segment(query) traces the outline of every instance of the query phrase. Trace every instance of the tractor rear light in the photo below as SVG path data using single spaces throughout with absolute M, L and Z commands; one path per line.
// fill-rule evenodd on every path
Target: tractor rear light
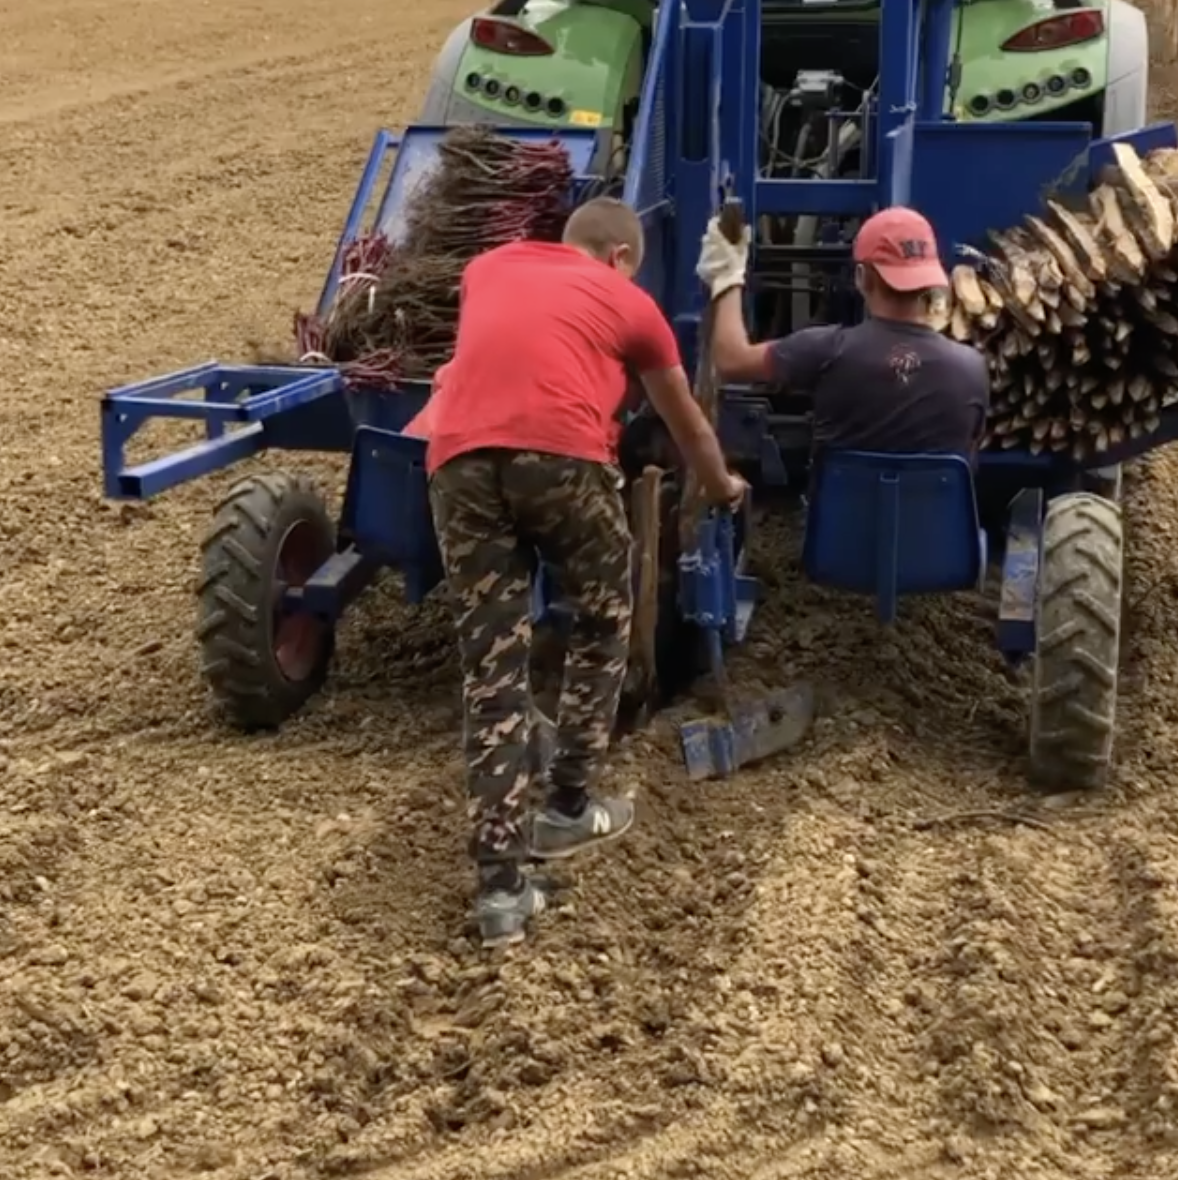
M 1047 18 L 1025 28 L 1002 44 L 1001 50 L 1011 52 L 1037 52 L 1057 49 L 1086 42 L 1101 37 L 1105 30 L 1103 13 L 1089 8 Z
M 551 117 L 558 118 L 562 116 L 566 110 L 566 106 L 563 100 L 557 96 L 549 99 L 546 105 L 547 112 Z
M 1047 92 L 1054 97 L 1060 96 L 1067 90 L 1068 84 L 1066 79 L 1060 75 L 1053 75 L 1047 79 L 1045 84 Z
M 521 90 L 516 86 L 512 85 L 507 87 L 504 93 L 504 102 L 510 105 L 517 105 L 521 99 Z
M 530 30 L 512 22 L 488 17 L 477 17 L 471 21 L 470 38 L 473 43 L 483 49 L 498 53 L 516 56 L 541 56 L 554 54 L 554 48 L 547 40 Z
M 1001 110 L 1006 111 L 1011 109 L 1017 104 L 1017 97 L 1014 91 L 1010 89 L 1002 89 L 995 94 L 995 105 Z
M 1043 96 L 1043 88 L 1036 83 L 1028 82 L 1022 89 L 1021 93 L 1023 101 L 1029 104 L 1037 103 Z
M 1084 89 L 1091 85 L 1092 81 L 1092 76 L 1090 72 L 1083 68 L 1077 68 L 1071 74 L 1070 79 L 1073 86 L 1079 89 Z
M 541 107 L 543 103 L 542 96 L 537 92 L 533 91 L 527 93 L 524 97 L 524 105 L 530 111 L 538 111 Z
M 486 81 L 483 89 L 487 97 L 494 99 L 500 94 L 501 86 L 497 80 L 491 78 Z
M 465 83 L 468 89 L 475 90 L 481 89 L 482 81 L 481 75 L 476 72 L 472 72 L 465 78 Z

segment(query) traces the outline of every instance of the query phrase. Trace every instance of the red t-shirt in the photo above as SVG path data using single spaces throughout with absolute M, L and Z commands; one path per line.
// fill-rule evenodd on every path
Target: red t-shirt
M 430 473 L 460 454 L 483 448 L 531 450 L 599 462 L 615 461 L 618 430 L 615 418 L 627 389 L 627 369 L 636 374 L 673 368 L 681 363 L 676 340 L 663 314 L 645 291 L 610 267 L 565 244 L 522 242 L 498 247 L 470 261 L 463 275 L 459 321 L 453 360 L 446 366 L 444 388 L 435 392 L 425 421 L 410 424 L 428 436 L 427 469 Z
M 402 430 L 402 434 L 427 441 L 431 437 L 440 404 L 446 378 L 450 366 L 448 362 L 437 370 L 434 376 L 430 395 L 425 406 L 418 412 Z

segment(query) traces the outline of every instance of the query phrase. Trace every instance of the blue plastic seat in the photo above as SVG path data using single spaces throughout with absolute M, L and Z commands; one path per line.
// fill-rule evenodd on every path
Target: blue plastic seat
M 895 621 L 899 598 L 905 595 L 953 592 L 982 586 L 987 562 L 985 532 L 980 528 L 972 472 L 966 458 L 938 453 L 907 455 L 850 451 L 827 453 L 817 465 L 807 517 L 803 561 L 807 576 L 816 584 L 875 597 L 878 618 L 886 624 Z

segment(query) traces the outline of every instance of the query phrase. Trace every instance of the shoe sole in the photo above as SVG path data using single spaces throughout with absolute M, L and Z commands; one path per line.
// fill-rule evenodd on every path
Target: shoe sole
M 481 938 L 481 946 L 485 949 L 491 950 L 521 944 L 526 938 L 526 932 L 521 930 L 508 934 L 496 936 L 486 936 Z
M 508 912 L 484 914 L 481 918 L 475 915 L 475 922 L 479 925 L 481 947 L 488 949 L 518 944 L 526 939 L 528 931 L 528 925 L 548 908 L 542 893 L 534 898 L 530 911 L 524 915 L 520 923 L 518 914 L 512 917 Z
M 632 814 L 628 822 L 623 826 L 605 835 L 597 836 L 588 841 L 567 848 L 548 851 L 541 851 L 533 846 L 530 850 L 530 854 L 534 859 L 542 861 L 555 861 L 569 859 L 583 852 L 612 843 L 627 833 L 632 827 L 636 817 Z

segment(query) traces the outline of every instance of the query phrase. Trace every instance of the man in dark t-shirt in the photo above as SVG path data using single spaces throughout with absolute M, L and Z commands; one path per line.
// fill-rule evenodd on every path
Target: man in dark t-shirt
M 973 459 L 984 427 L 989 397 L 989 372 L 984 357 L 974 348 L 952 341 L 927 325 L 930 292 L 948 285 L 931 225 L 916 211 L 898 205 L 878 212 L 863 224 L 853 244 L 857 284 L 869 317 L 856 327 L 824 326 L 805 328 L 782 339 L 758 344 L 749 343 L 740 301 L 747 267 L 749 236 L 736 246 L 727 241 L 714 218 L 704 236 L 697 273 L 710 288 L 714 302 L 713 361 L 721 380 L 781 383 L 791 391 L 813 395 L 815 449 L 846 449 L 901 453 L 955 453 Z

